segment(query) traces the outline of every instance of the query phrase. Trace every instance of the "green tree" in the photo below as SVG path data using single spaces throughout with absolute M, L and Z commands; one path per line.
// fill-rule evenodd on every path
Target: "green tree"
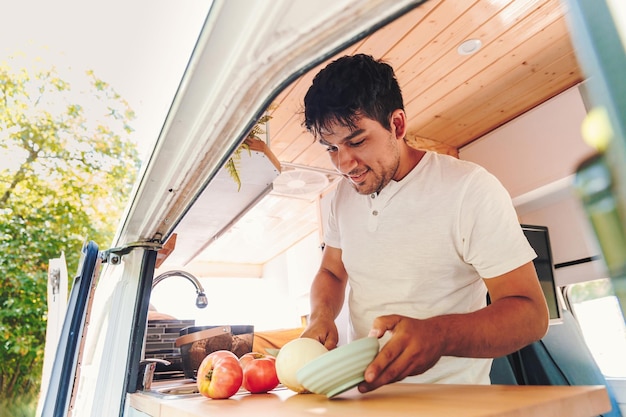
M 0 399 L 8 400 L 26 396 L 34 397 L 39 391 L 46 329 L 48 260 L 65 252 L 70 276 L 77 270 L 80 249 L 85 239 L 94 240 L 103 247 L 110 243 L 140 166 L 136 145 L 128 139 L 132 130 L 129 124 L 135 116 L 127 103 L 112 88 L 89 71 L 85 73 L 83 84 L 72 85 L 61 79 L 55 68 L 38 71 L 31 76 L 27 70 L 14 71 L 5 63 L 0 68 L 0 278 Z

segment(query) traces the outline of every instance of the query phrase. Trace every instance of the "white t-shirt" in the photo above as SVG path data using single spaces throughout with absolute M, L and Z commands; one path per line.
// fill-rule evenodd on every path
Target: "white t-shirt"
M 399 182 L 392 181 L 377 195 L 360 195 L 345 179 L 340 183 L 331 204 L 328 227 L 325 233 L 325 245 L 341 249 L 343 262 L 349 277 L 349 300 L 350 320 L 348 341 L 367 336 L 376 316 L 398 314 L 416 318 L 426 318 L 443 314 L 473 312 L 486 305 L 486 288 L 482 280 L 506 273 L 532 260 L 536 255 L 524 236 L 508 193 L 495 177 L 476 164 L 433 152 L 426 152 L 419 164 Z M 422 375 L 410 377 L 404 381 L 424 382 L 488 384 L 491 359 L 443 357 L 434 367 Z

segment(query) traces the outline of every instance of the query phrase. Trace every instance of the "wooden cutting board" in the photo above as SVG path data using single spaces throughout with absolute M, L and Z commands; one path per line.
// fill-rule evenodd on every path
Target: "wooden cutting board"
M 156 417 L 203 417 L 213 415 L 232 417 L 257 417 L 261 416 L 276 417 L 318 416 L 331 417 L 385 417 L 404 416 L 454 417 L 593 417 L 610 410 L 611 405 L 605 388 L 600 386 L 506 386 L 406 384 L 398 383 L 383 387 L 371 393 L 361 394 L 354 389 L 329 400 L 324 396 L 312 394 L 296 394 L 286 389 L 276 390 L 266 394 L 239 394 L 226 400 L 212 400 L 204 397 L 170 400 L 159 400 L 152 396 L 138 393 L 131 395 L 130 406 Z

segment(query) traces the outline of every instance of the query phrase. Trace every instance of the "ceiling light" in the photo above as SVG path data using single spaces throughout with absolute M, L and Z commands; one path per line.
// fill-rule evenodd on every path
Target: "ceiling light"
M 461 55 L 469 55 L 473 54 L 479 50 L 482 46 L 482 42 L 478 39 L 468 39 L 460 44 L 457 49 L 457 52 Z

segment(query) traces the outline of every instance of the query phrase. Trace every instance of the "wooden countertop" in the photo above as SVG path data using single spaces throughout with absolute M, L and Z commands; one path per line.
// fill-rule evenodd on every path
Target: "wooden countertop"
M 129 406 L 155 417 L 204 417 L 214 415 L 229 417 L 257 417 L 264 416 L 279 417 L 310 416 L 365 417 L 421 416 L 436 417 L 564 417 L 593 417 L 608 411 L 611 407 L 607 392 L 603 386 L 575 386 L 441 385 L 395 383 L 366 394 L 360 394 L 355 388 L 332 399 L 316 394 L 298 394 L 286 389 L 278 389 L 266 394 L 238 394 L 226 400 L 213 400 L 199 396 L 183 399 L 159 399 L 149 394 L 137 393 L 129 395 Z

